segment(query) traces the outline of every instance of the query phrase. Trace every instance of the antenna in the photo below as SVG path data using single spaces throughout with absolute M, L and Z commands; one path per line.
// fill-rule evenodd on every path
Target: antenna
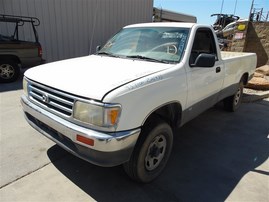
M 98 10 L 99 6 L 99 3 L 98 2 L 100 1 L 96 0 L 96 8 L 94 16 L 94 22 L 93 26 L 91 39 L 90 42 L 90 48 L 89 53 L 93 53 L 92 52 L 93 38 L 94 36 L 96 24 L 97 17 L 97 13 L 99 9 Z

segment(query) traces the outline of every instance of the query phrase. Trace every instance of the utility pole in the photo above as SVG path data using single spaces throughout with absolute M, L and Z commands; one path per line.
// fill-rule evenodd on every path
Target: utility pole
M 222 14 L 224 2 L 224 0 L 222 0 L 222 2 L 220 14 Z
M 249 17 L 249 21 L 251 21 L 252 12 L 254 3 L 254 0 L 252 0 L 251 9 L 250 10 Z
M 236 0 L 235 4 L 234 11 L 233 15 L 235 15 L 236 10 L 237 6 L 237 0 Z

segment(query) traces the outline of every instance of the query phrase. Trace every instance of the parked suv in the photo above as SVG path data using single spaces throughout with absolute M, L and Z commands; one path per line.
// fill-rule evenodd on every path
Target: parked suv
M 0 25 L 1 29 L 0 34 L 0 83 L 4 83 L 11 82 L 15 81 L 19 77 L 21 68 L 32 67 L 40 64 L 44 62 L 42 58 L 42 48 L 39 42 L 37 33 L 36 28 L 40 23 L 39 19 L 32 17 L 21 16 L 7 15 L 0 14 Z M 33 41 L 29 41 L 21 40 L 19 35 L 23 32 L 20 31 L 23 26 L 28 27 L 32 33 L 29 35 L 32 35 Z M 12 30 L 12 34 L 7 36 L 7 34 L 2 32 Z M 3 29 L 7 27 L 9 29 Z

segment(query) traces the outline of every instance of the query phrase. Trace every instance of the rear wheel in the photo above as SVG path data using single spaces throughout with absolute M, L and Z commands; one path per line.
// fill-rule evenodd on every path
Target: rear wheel
M 6 83 L 16 81 L 20 74 L 20 69 L 18 65 L 19 64 L 12 60 L 5 60 L 5 59 L 0 62 L 0 82 L 2 83 Z
M 235 94 L 231 96 L 224 99 L 224 106 L 225 110 L 232 112 L 236 111 L 240 106 L 242 101 L 243 91 L 244 86 L 243 81 L 240 81 L 238 88 Z
M 141 134 L 136 146 L 129 161 L 124 164 L 124 169 L 129 176 L 133 179 L 140 182 L 146 183 L 151 181 L 155 179 L 163 170 L 169 158 L 172 149 L 173 139 L 173 133 L 171 127 L 165 122 L 161 120 L 156 121 L 152 122 L 144 127 Z

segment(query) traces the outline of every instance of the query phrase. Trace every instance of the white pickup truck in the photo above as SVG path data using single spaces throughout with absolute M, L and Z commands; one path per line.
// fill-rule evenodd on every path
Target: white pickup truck
M 126 26 L 121 30 L 93 55 L 56 62 L 35 67 L 25 72 L 23 84 L 24 90 L 21 100 L 26 119 L 30 125 L 68 151 L 77 156 L 96 165 L 105 166 L 114 166 L 122 164 L 126 172 L 132 179 L 142 182 L 149 182 L 156 178 L 163 170 L 168 160 L 173 144 L 173 137 L 177 128 L 222 100 L 226 110 L 233 111 L 237 110 L 241 102 L 243 87 L 252 76 L 256 67 L 256 54 L 249 53 L 220 52 L 215 34 L 211 27 L 192 23 L 146 23 Z

